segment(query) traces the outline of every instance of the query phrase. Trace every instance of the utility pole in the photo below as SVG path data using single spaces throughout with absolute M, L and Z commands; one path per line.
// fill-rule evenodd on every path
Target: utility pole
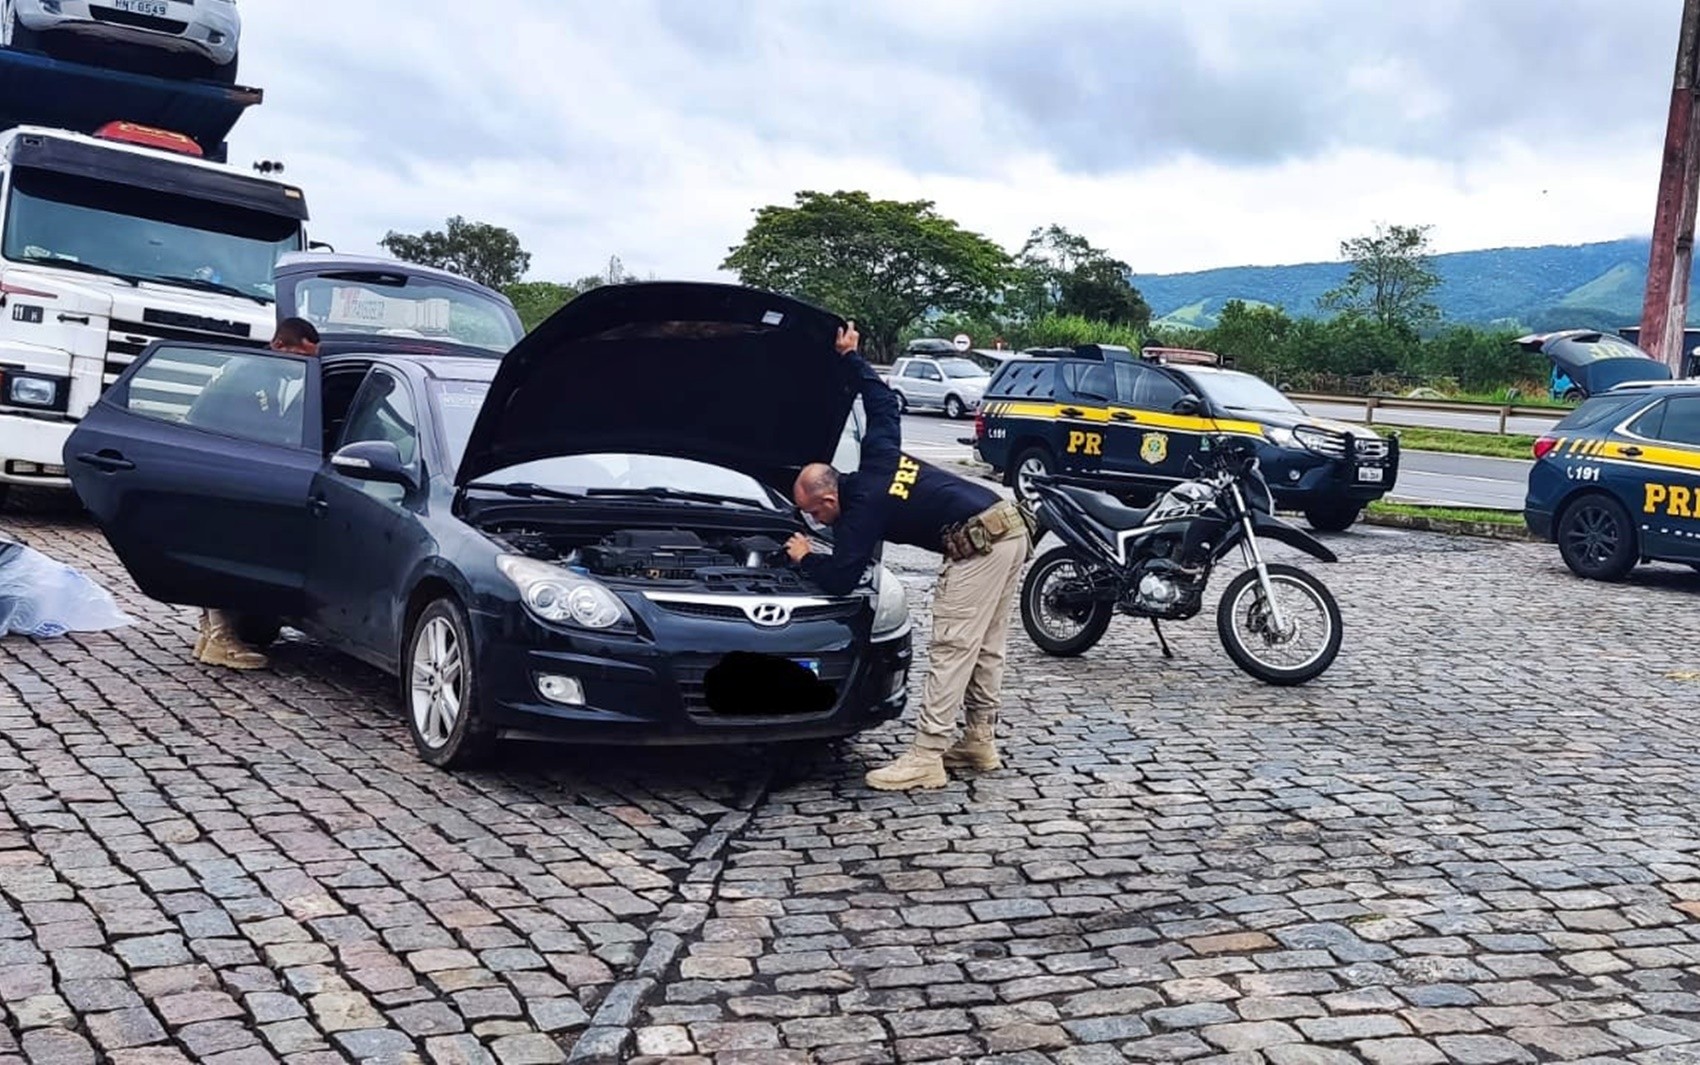
M 1700 0 L 1684 0 L 1684 5 L 1653 232 L 1647 285 L 1639 335 L 1641 346 L 1671 367 L 1674 376 L 1681 376 L 1687 356 L 1683 350 L 1696 218 L 1696 201 L 1700 191 L 1700 109 L 1696 109 L 1696 92 L 1700 87 Z

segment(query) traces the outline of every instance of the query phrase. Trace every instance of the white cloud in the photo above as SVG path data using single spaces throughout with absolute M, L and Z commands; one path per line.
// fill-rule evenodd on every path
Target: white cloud
M 1050 3 L 885 0 L 869 5 L 773 2 L 509 0 L 496 7 L 435 0 L 254 0 L 245 4 L 244 80 L 266 87 L 269 99 L 238 126 L 233 159 L 282 158 L 310 196 L 316 236 L 347 250 L 373 250 L 385 230 L 435 227 L 453 213 L 514 228 L 534 255 L 533 276 L 568 279 L 599 269 L 613 253 L 640 275 L 710 278 L 757 208 L 803 189 L 863 188 L 878 196 L 935 199 L 943 213 L 1012 247 L 1034 226 L 1061 221 L 1146 272 L 1333 258 L 1339 242 L 1380 222 L 1432 223 L 1441 249 L 1606 239 L 1649 230 L 1680 0 L 1638 0 L 1609 7 L 1580 0 L 1447 1 L 1414 7 L 1338 2 Z

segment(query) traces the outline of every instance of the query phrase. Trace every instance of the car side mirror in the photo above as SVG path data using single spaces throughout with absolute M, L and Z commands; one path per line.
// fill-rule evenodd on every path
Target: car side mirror
M 417 482 L 411 469 L 403 463 L 397 447 L 392 441 L 359 441 L 345 446 L 332 455 L 331 464 L 338 472 L 352 479 L 400 485 L 410 490 L 417 487 Z
M 1189 394 L 1183 396 L 1176 401 L 1172 409 L 1175 414 L 1185 416 L 1195 416 L 1201 413 L 1203 409 L 1201 401 L 1196 395 Z

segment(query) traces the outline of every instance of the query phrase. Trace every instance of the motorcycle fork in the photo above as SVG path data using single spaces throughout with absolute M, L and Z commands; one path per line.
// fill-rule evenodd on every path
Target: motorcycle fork
M 1245 534 L 1240 545 L 1247 567 L 1255 569 L 1275 636 L 1284 637 L 1288 632 L 1287 624 L 1275 595 L 1267 564 L 1258 545 L 1251 514 L 1238 485 L 1231 486 L 1239 507 L 1241 524 Z

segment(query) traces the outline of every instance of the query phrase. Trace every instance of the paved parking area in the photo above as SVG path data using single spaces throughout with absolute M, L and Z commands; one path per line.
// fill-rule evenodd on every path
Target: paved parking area
M 291 641 L 266 675 L 223 674 L 191 662 L 194 612 L 139 601 L 95 534 L 72 515 L 11 510 L 0 525 L 117 588 L 143 624 L 110 636 L 0 646 L 0 1059 L 46 1063 L 641 1060 L 722 1063 L 988 1061 L 1274 1063 L 1700 1062 L 1700 661 L 1700 575 L 1666 566 L 1612 588 L 1572 580 L 1549 548 L 1366 530 L 1335 539 L 1346 561 L 1323 570 L 1347 613 L 1345 652 L 1322 681 L 1294 692 L 1257 686 L 1227 662 L 1208 618 L 1168 629 L 1179 658 L 1162 660 L 1147 628 L 1124 621 L 1084 660 L 1050 661 L 1016 638 L 1005 726 L 1009 769 L 918 796 L 871 793 L 859 781 L 867 765 L 898 750 L 904 731 L 888 728 L 814 755 L 513 749 L 504 772 L 448 776 L 415 761 L 386 679 L 322 647 Z M 928 573 L 909 557 L 912 602 L 924 606 Z

